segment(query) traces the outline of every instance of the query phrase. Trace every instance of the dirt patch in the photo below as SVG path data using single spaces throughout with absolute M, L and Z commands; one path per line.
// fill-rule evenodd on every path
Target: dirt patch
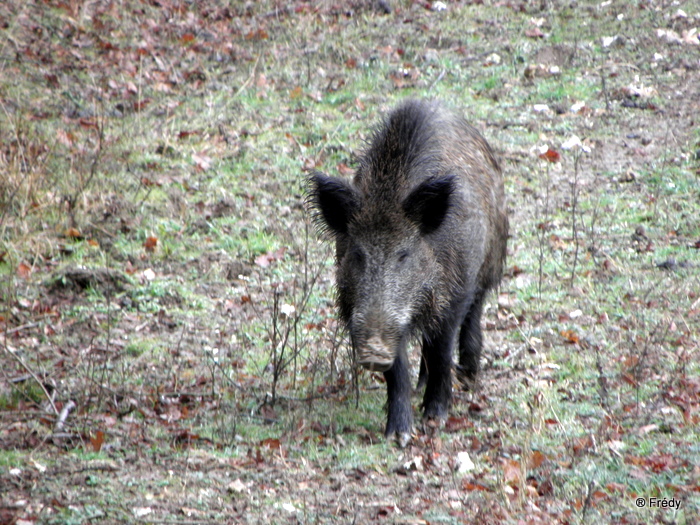
M 69 266 L 54 273 L 51 279 L 52 283 L 50 287 L 56 290 L 70 290 L 74 292 L 80 292 L 90 288 L 100 293 L 104 294 L 124 291 L 128 283 L 127 277 L 122 273 L 117 270 L 110 268 L 86 268 L 74 266 Z

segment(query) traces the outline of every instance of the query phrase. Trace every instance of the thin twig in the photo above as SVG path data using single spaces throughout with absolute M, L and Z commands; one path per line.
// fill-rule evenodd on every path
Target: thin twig
M 261 55 L 258 55 L 254 65 L 253 65 L 251 73 L 247 80 L 245 81 L 233 96 L 233 98 L 235 98 L 243 92 L 243 90 L 247 88 L 248 84 L 250 84 L 253 79 L 255 75 L 258 63 Z
M 137 523 L 157 523 L 161 524 L 182 525 L 199 525 L 203 523 L 212 523 L 208 520 L 178 520 L 158 519 L 148 518 L 141 520 L 137 520 Z
M 587 486 L 587 492 L 586 496 L 581 513 L 581 523 L 585 522 L 586 515 L 591 505 L 593 490 L 596 486 L 596 482 L 592 479 Z
M 32 322 L 7 330 L 3 331 L 2 334 L 6 336 L 11 335 L 20 331 L 27 329 L 33 328 L 40 325 L 40 322 Z
M 62 431 L 66 420 L 70 412 L 76 407 L 76 403 L 72 400 L 69 400 L 64 406 L 59 415 L 54 428 L 55 433 Z
M 432 92 L 435 87 L 443 78 L 447 70 L 443 69 L 442 69 L 438 76 L 435 80 L 431 85 L 428 91 Z
M 20 356 L 13 352 L 9 350 L 5 344 L 2 344 L 3 347 L 6 353 L 10 354 L 14 359 L 18 361 L 21 366 L 30 374 L 35 381 L 40 387 L 44 393 L 46 398 L 50 404 L 55 414 L 58 416 L 59 412 L 54 403 L 52 398 L 43 383 L 34 372 L 24 361 Z
M 579 163 L 581 156 L 579 151 L 575 152 L 574 165 L 574 180 L 572 186 L 572 200 L 571 204 L 572 222 L 572 237 L 574 245 L 574 258 L 571 271 L 570 286 L 573 287 L 575 278 L 575 274 L 578 261 L 579 247 L 577 217 L 578 190 Z

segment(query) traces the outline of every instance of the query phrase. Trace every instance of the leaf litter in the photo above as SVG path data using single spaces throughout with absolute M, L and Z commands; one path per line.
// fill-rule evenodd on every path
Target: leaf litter
M 180 520 L 245 523 L 297 521 L 337 522 L 572 523 L 616 514 L 619 524 L 671 520 L 667 509 L 635 509 L 634 497 L 680 497 L 686 523 L 697 517 L 700 476 L 696 448 L 699 419 L 697 226 L 696 87 L 697 14 L 671 5 L 658 8 L 663 16 L 648 18 L 643 5 L 621 14 L 613 3 L 573 7 L 581 38 L 557 34 L 559 4 L 541 13 L 522 3 L 443 2 L 361 3 L 224 4 L 206 1 L 194 7 L 166 0 L 155 5 L 10 2 L 0 8 L 6 39 L 2 75 L 2 239 L 3 303 L 0 320 L 3 366 L 1 447 L 3 455 L 1 523 Z M 378 112 L 405 95 L 436 95 L 470 107 L 503 157 L 514 225 L 505 301 L 494 300 L 486 317 L 487 349 L 480 386 L 473 393 L 458 393 L 444 428 L 419 431 L 404 452 L 386 446 L 381 436 L 381 375 L 352 375 L 333 310 L 329 264 L 303 282 L 298 277 L 305 256 L 300 172 L 326 168 L 351 177 L 354 152 Z M 550 64 L 543 48 L 562 37 L 569 48 Z M 303 288 L 320 282 L 311 311 Z M 570 284 L 568 273 L 577 248 L 582 262 Z M 591 30 L 588 18 L 608 27 Z

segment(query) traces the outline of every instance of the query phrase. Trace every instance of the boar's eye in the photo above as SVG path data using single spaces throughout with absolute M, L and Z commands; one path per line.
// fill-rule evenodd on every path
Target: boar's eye
M 350 250 L 349 256 L 351 263 L 355 266 L 360 267 L 364 265 L 365 260 L 365 256 L 363 252 L 360 248 L 356 247 Z
M 403 249 L 398 252 L 398 262 L 401 263 L 405 262 L 408 258 L 410 254 L 409 250 L 407 249 Z

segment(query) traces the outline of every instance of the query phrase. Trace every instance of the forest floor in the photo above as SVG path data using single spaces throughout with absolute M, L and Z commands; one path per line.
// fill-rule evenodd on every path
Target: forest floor
M 700 10 L 697 2 L 423 1 L 289 1 L 8 1 L 0 11 L 0 524 L 165 523 L 553 523 L 688 524 L 700 522 Z M 494 147 L 504 170 L 511 227 L 506 275 L 484 314 L 485 347 L 479 384 L 473 392 L 457 391 L 444 429 L 418 429 L 404 449 L 383 440 L 385 389 L 382 375 L 356 370 L 334 307 L 332 248 L 319 236 L 304 206 L 305 174 L 313 168 L 349 178 L 358 152 L 381 116 L 406 97 L 434 97 L 463 112 Z M 419 350 L 410 349 L 416 379 Z

